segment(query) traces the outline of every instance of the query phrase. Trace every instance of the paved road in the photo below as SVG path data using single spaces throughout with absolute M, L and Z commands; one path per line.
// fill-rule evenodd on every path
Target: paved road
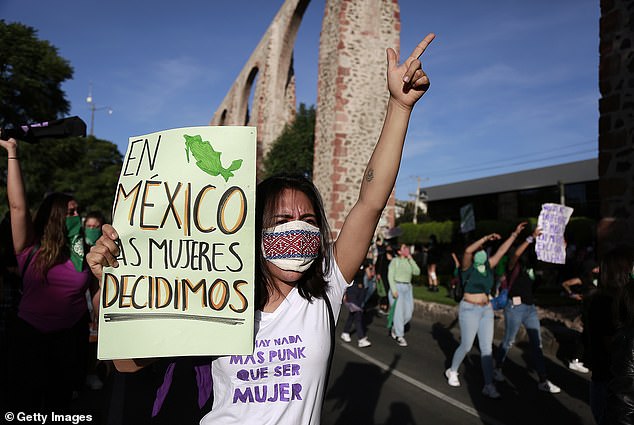
M 412 321 L 410 329 L 406 336 L 410 346 L 401 348 L 388 336 L 384 318 L 375 318 L 368 329 L 372 347 L 357 349 L 355 335 L 352 343 L 345 343 L 338 337 L 347 314 L 344 308 L 339 321 L 334 361 L 322 417 L 322 425 L 421 425 L 425 424 L 442 425 L 446 424 L 537 425 L 593 425 L 588 399 L 589 376 L 570 371 L 560 360 L 550 357 L 546 359 L 551 380 L 562 388 L 562 393 L 553 395 L 538 391 L 536 374 L 526 369 L 528 358 L 527 347 L 520 344 L 512 349 L 505 365 L 506 382 L 497 385 L 503 400 L 489 400 L 480 394 L 483 384 L 477 343 L 461 367 L 461 388 L 448 387 L 443 373 L 459 341 L 458 324 L 433 322 L 420 315 Z M 76 407 L 86 409 L 102 419 L 101 424 L 121 424 L 113 415 L 107 419 L 108 411 L 112 412 L 111 395 L 120 391 L 109 379 L 103 391 L 84 391 L 75 403 Z M 137 390 L 132 385 L 125 392 L 152 395 L 147 391 Z
M 458 388 L 449 387 L 443 374 L 458 343 L 459 333 L 457 324 L 442 324 L 414 318 L 407 336 L 409 347 L 400 347 L 387 335 L 384 318 L 375 318 L 369 329 L 369 336 L 373 346 L 361 349 L 357 348 L 354 334 L 352 343 L 345 343 L 338 338 L 347 314 L 344 310 L 340 318 L 334 362 L 322 418 L 323 425 L 346 424 L 380 425 L 442 424 L 511 424 L 516 425 L 525 424 L 590 425 L 594 423 L 588 404 L 589 376 L 570 371 L 559 359 L 547 357 L 546 364 L 551 380 L 562 388 L 562 393 L 553 395 L 537 391 L 537 375 L 525 367 L 530 358 L 528 347 L 521 344 L 513 348 L 505 365 L 506 382 L 497 385 L 502 396 L 502 400 L 490 400 L 480 394 L 483 384 L 477 342 L 460 369 L 462 386 Z

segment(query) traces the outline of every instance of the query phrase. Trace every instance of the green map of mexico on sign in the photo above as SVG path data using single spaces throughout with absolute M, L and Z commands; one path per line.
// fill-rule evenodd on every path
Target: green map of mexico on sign
M 119 268 L 104 268 L 100 306 L 98 353 L 99 359 L 111 359 L 197 355 L 249 354 L 253 351 L 254 281 L 256 134 L 255 127 L 221 127 L 203 126 L 167 130 L 130 138 L 113 204 L 113 224 L 120 237 Z

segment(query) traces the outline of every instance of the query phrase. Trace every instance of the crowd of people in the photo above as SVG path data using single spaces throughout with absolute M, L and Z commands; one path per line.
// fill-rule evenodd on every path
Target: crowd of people
M 3 404 L 23 409 L 54 408 L 68 408 L 73 398 L 88 385 L 92 388 L 101 388 L 102 382 L 95 372 L 97 360 L 90 343 L 90 328 L 96 323 L 99 288 L 97 280 L 90 271 L 85 260 L 85 252 L 96 243 L 105 220 L 99 212 L 91 212 L 82 220 L 79 203 L 72 195 L 65 193 L 50 193 L 45 196 L 33 217 L 26 199 L 26 192 L 16 139 L 0 140 L 0 145 L 7 151 L 7 198 L 9 210 L 3 221 L 2 243 L 3 247 L 2 291 L 3 295 L 2 344 L 3 381 L 6 385 L 3 395 Z M 8 254 L 9 250 L 14 254 L 12 259 Z
M 413 285 L 425 266 L 428 291 L 438 293 L 441 283 L 442 248 L 435 234 L 420 251 L 427 261 L 421 265 L 411 247 L 395 238 L 374 240 L 378 220 L 395 183 L 411 110 L 429 88 L 429 80 L 422 68 L 420 58 L 435 36 L 430 33 L 400 65 L 395 50 L 387 49 L 388 107 L 383 129 L 364 173 L 359 195 L 336 240 L 332 241 L 320 194 L 311 181 L 302 176 L 276 175 L 257 184 L 256 247 L 265 237 L 278 242 L 287 232 L 302 232 L 315 243 L 287 247 L 300 255 L 279 264 L 263 247 L 256 259 L 256 342 L 293 334 L 303 337 L 307 359 L 300 359 L 302 396 L 296 403 L 232 403 L 232 393 L 241 362 L 226 356 L 198 359 L 123 359 L 112 362 L 120 373 L 143 373 L 152 370 L 164 377 L 159 388 L 147 388 L 151 402 L 141 416 L 158 423 L 177 420 L 181 423 L 289 423 L 318 424 L 332 358 L 332 334 L 342 305 L 348 312 L 340 339 L 350 344 L 355 336 L 359 348 L 371 347 L 367 314 L 385 317 L 388 334 L 400 348 L 409 346 L 405 336 L 414 311 Z M 78 390 L 102 388 L 93 343 L 98 332 L 99 284 L 104 266 L 117 267 L 118 233 L 99 211 L 81 216 L 78 201 L 68 193 L 52 193 L 45 196 L 33 218 L 27 203 L 17 140 L 0 140 L 7 155 L 7 197 L 9 212 L 2 224 L 3 258 L 2 377 L 8 383 L 3 402 L 12 407 L 31 410 L 69 407 Z M 504 240 L 499 233 L 488 234 L 451 253 L 448 290 L 462 293 L 458 306 L 460 341 L 444 373 L 451 388 L 460 386 L 460 371 L 477 335 L 483 376 L 482 395 L 495 399 L 502 397 L 495 384 L 507 381 L 502 369 L 522 325 L 526 328 L 539 390 L 556 395 L 562 390 L 548 379 L 541 342 L 540 323 L 535 301 L 537 259 L 532 245 L 542 230 L 522 222 Z M 592 373 L 589 404 L 598 424 L 625 423 L 623 418 L 634 418 L 634 250 L 622 245 L 596 260 L 590 250 L 580 250 L 579 261 L 565 273 L 561 283 L 562 292 L 578 303 L 585 330 L 567 366 L 578 373 Z M 174 378 L 185 375 L 197 382 L 199 402 L 189 410 L 166 412 L 166 394 Z M 500 346 L 494 347 L 494 308 L 503 309 L 505 331 Z M 272 358 L 264 365 L 272 370 L 280 364 Z M 261 378 L 264 383 L 276 384 L 274 376 Z

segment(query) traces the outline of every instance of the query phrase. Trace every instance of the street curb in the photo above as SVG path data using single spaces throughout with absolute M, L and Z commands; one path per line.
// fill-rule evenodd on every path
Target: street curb
M 575 342 L 580 336 L 582 329 L 580 315 L 577 309 L 573 307 L 567 307 L 544 309 L 538 307 L 538 315 L 540 319 L 541 327 L 542 349 L 545 355 L 564 358 L 573 356 Z M 459 329 L 458 320 L 458 306 L 452 306 L 414 299 L 414 317 L 429 320 L 435 323 L 439 323 L 448 328 Z M 502 309 L 495 312 L 494 333 L 494 343 L 500 344 L 504 335 L 504 318 Z M 514 343 L 527 342 L 528 338 L 525 330 L 522 326 Z

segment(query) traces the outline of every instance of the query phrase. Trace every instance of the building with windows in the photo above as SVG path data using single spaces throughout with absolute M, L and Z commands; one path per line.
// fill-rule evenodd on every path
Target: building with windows
M 592 218 L 598 220 L 600 212 L 600 204 L 598 178 L 598 158 L 574 162 L 505 174 L 425 188 L 429 218 L 434 221 L 460 220 L 460 208 L 470 203 L 473 205 L 476 220 L 505 220 L 512 221 L 519 218 L 538 217 L 542 203 L 562 203 L 575 209 L 572 216 Z

